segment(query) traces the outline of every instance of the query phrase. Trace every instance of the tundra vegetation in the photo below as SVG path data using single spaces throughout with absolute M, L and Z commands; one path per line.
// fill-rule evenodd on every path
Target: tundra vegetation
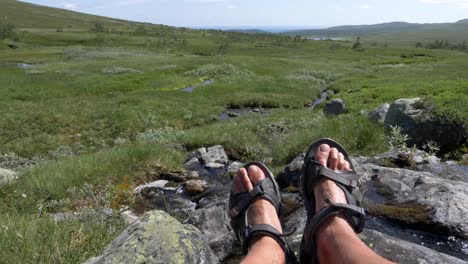
M 32 167 L 14 167 L 21 172 L 17 183 L 0 189 L 0 258 L 7 263 L 79 263 L 98 253 L 125 227 L 117 212 L 133 205 L 132 193 L 135 186 L 149 180 L 147 170 L 180 170 L 185 155 L 194 148 L 220 144 L 243 161 L 252 160 L 268 161 L 277 172 L 317 137 L 331 137 L 341 142 L 355 155 L 373 155 L 390 149 L 382 125 L 373 123 L 360 114 L 360 110 L 371 110 L 383 103 L 404 97 L 426 97 L 434 103 L 438 114 L 454 121 L 468 123 L 468 53 L 436 47 L 452 47 L 448 38 L 434 48 L 428 44 L 409 47 L 381 42 L 367 43 L 364 37 L 355 41 L 312 41 L 284 35 L 236 33 L 213 30 L 196 30 L 115 20 L 34 6 L 14 1 L 6 1 L 0 5 L 0 17 L 12 17 L 0 22 L 0 162 L 12 164 L 22 159 L 39 160 L 39 164 Z M 330 90 L 347 103 L 348 113 L 335 117 L 325 116 L 320 106 L 312 110 L 309 106 L 325 90 Z M 219 120 L 219 116 L 231 108 L 260 108 L 264 113 L 248 113 L 239 117 Z M 54 222 L 54 213 L 74 213 L 80 216 Z M 207 81 L 213 82 L 189 93 L 180 90 Z M 102 217 L 101 208 L 115 209 L 110 217 Z M 41 20 L 43 12 L 55 14 Z M 450 155 L 462 155 L 466 148 Z

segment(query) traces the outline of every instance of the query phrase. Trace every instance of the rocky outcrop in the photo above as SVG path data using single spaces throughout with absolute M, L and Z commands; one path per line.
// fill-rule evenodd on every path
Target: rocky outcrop
M 13 183 L 17 180 L 17 173 L 13 171 L 5 169 L 0 168 L 0 187 L 6 186 Z
M 216 263 L 217 259 L 200 231 L 190 224 L 182 224 L 163 211 L 152 211 L 147 213 L 131 225 L 117 238 L 108 246 L 100 256 L 88 260 L 85 264 L 126 263 L 201 263 Z
M 345 102 L 341 99 L 336 99 L 332 100 L 325 105 L 324 110 L 325 114 L 332 115 L 338 115 L 342 114 L 346 112 L 346 106 Z
M 184 164 L 185 166 L 190 167 L 196 166 L 202 164 L 226 164 L 230 161 L 224 150 L 223 146 L 218 145 L 207 148 L 202 148 L 198 149 L 190 154 Z
M 381 214 L 389 218 L 402 221 L 411 224 L 418 224 L 421 228 L 425 227 L 442 234 L 454 235 L 468 240 L 468 204 L 468 183 L 457 181 L 442 179 L 428 172 L 415 171 L 411 170 L 394 168 L 388 168 L 370 164 L 361 164 L 356 167 L 360 174 L 372 179 L 371 183 L 375 185 L 380 193 L 390 199 L 384 203 L 375 204 L 367 208 L 377 214 Z
M 372 121 L 380 123 L 384 123 L 384 121 L 390 106 L 390 105 L 386 103 L 384 104 L 383 104 L 377 108 L 371 111 L 368 115 L 369 119 Z
M 434 107 L 420 98 L 414 98 L 412 99 L 400 99 L 393 102 L 390 107 L 386 116 L 384 123 L 385 128 L 389 130 L 391 126 L 397 126 L 402 128 L 402 132 L 408 135 L 410 139 L 406 143 L 411 146 L 414 145 L 421 147 L 429 141 L 437 143 L 440 147 L 442 152 L 446 152 L 457 149 L 461 145 L 467 141 L 467 132 L 463 125 L 449 120 L 445 120 L 435 115 L 434 111 Z

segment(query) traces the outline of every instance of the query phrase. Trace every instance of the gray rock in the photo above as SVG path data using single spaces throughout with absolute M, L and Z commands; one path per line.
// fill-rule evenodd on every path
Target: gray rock
M 191 167 L 196 166 L 200 164 L 200 160 L 197 158 L 190 158 L 192 159 L 188 160 L 184 163 L 184 166 L 189 167 Z
M 227 115 L 230 117 L 237 117 L 241 115 L 241 114 L 234 112 L 230 111 L 232 112 L 228 112 Z
M 442 152 L 454 150 L 467 141 L 467 131 L 462 124 L 436 117 L 434 113 L 433 107 L 420 98 L 415 98 L 411 99 L 401 99 L 394 101 L 391 105 L 385 118 L 384 125 L 387 131 L 393 126 L 401 127 L 403 133 L 407 134 L 410 138 L 406 143 L 411 146 L 414 145 L 421 147 L 429 141 L 435 142 L 440 148 Z
M 208 183 L 206 181 L 202 180 L 190 180 L 186 182 L 185 181 L 184 187 L 185 185 L 185 188 L 190 195 L 197 195 L 204 192 L 207 188 L 208 187 Z
M 370 164 L 361 164 L 356 166 L 359 173 L 367 178 L 372 177 L 373 183 L 377 186 L 390 198 L 390 202 L 397 205 L 396 210 L 401 205 L 408 205 L 415 204 L 422 205 L 422 207 L 413 206 L 409 208 L 413 211 L 412 216 L 397 213 L 385 216 L 406 222 L 419 223 L 423 226 L 429 225 L 440 233 L 450 235 L 454 235 L 466 239 L 468 238 L 468 203 L 468 183 L 459 181 L 454 181 L 440 178 L 428 172 L 414 171 L 405 169 L 389 168 L 382 167 Z M 383 214 L 392 213 L 387 209 Z
M 402 264 L 425 263 L 457 263 L 467 263 L 462 260 L 413 243 L 402 240 L 373 230 L 368 230 L 366 229 L 360 234 L 360 238 L 371 248 L 380 255 L 388 259 Z M 295 234 L 287 238 L 292 248 L 296 253 L 299 252 L 302 236 L 306 223 L 306 213 L 304 207 L 302 207 L 288 217 L 285 222 L 286 230 L 292 230 L 296 228 Z
M 232 178 L 236 175 L 238 171 L 242 166 L 243 164 L 239 162 L 234 162 L 232 163 L 228 166 L 228 167 L 227 171 L 228 175 Z
M 170 181 L 164 180 L 160 180 L 146 184 L 138 186 L 134 191 L 135 193 L 139 194 L 143 191 L 150 191 L 147 189 L 155 189 L 164 188 L 167 184 Z
M 324 110 L 325 113 L 329 115 L 338 115 L 342 114 L 346 112 L 346 107 L 345 102 L 341 99 L 334 99 L 325 105 Z
M 230 225 L 230 219 L 228 215 L 228 207 L 229 191 L 223 191 L 216 196 L 205 199 L 200 204 L 202 207 L 191 214 L 187 222 L 196 226 L 202 233 L 209 243 L 211 248 L 220 261 L 223 261 L 227 257 L 232 254 L 233 250 L 235 250 L 236 240 L 234 233 Z
M 129 68 L 117 67 L 108 67 L 110 68 L 106 68 L 102 69 L 102 72 L 106 74 L 116 74 L 133 73 L 144 73 L 141 71 Z
M 225 165 L 220 163 L 209 163 L 205 165 L 205 168 L 212 169 L 220 169 L 225 167 Z
M 188 224 L 183 225 L 166 213 L 162 211 L 151 211 L 146 213 L 129 227 L 107 247 L 101 255 L 84 262 L 87 264 L 124 263 L 216 263 L 217 259 L 206 241 L 199 230 L 192 225 Z
M 390 106 L 388 103 L 384 103 L 386 104 L 383 104 L 377 108 L 371 111 L 368 116 L 370 120 L 375 122 L 384 123 L 384 121 Z
M 0 187 L 3 187 L 9 185 L 13 183 L 17 180 L 18 176 L 16 172 L 9 170 L 0 168 Z
M 121 216 L 124 220 L 127 225 L 131 225 L 132 224 L 140 218 L 132 212 L 133 211 L 127 210 L 122 212 L 121 211 Z
M 277 178 L 278 183 L 282 189 L 291 186 L 293 186 L 298 187 L 300 183 L 300 178 L 302 166 L 303 166 L 304 162 L 305 153 L 301 153 L 282 170 L 279 174 Z
M 224 150 L 223 146 L 219 145 L 215 145 L 217 146 L 213 146 L 206 149 L 206 153 L 205 154 L 201 156 L 201 161 L 202 160 L 204 164 L 215 163 L 227 164 L 229 160 L 229 159 L 227 155 Z

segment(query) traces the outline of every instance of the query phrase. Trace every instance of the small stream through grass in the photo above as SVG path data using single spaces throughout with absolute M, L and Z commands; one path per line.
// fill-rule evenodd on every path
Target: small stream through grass
M 197 88 L 208 85 L 212 84 L 215 81 L 211 80 L 207 80 L 203 82 L 203 83 L 191 86 L 181 89 L 182 91 L 191 93 Z

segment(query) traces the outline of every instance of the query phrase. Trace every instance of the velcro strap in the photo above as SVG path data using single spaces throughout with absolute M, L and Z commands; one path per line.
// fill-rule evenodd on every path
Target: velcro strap
M 244 232 L 244 237 L 249 239 L 248 240 L 243 246 L 244 251 L 248 249 L 250 243 L 254 237 L 262 235 L 266 235 L 276 240 L 285 252 L 287 251 L 285 238 L 284 240 L 283 235 L 277 229 L 270 225 L 266 224 L 257 224 L 245 229 Z
M 250 204 L 254 199 L 254 198 L 262 195 L 266 193 L 265 192 L 262 184 L 257 184 L 253 189 L 253 190 L 247 193 L 243 193 L 237 194 L 241 197 L 239 201 L 229 212 L 231 217 L 235 217 L 250 205 Z
M 338 182 L 346 186 L 351 186 L 349 187 L 355 188 L 358 186 L 357 175 L 355 172 L 346 172 L 338 173 L 331 170 L 322 166 L 319 167 L 318 174 L 320 175 L 328 178 L 336 182 Z

